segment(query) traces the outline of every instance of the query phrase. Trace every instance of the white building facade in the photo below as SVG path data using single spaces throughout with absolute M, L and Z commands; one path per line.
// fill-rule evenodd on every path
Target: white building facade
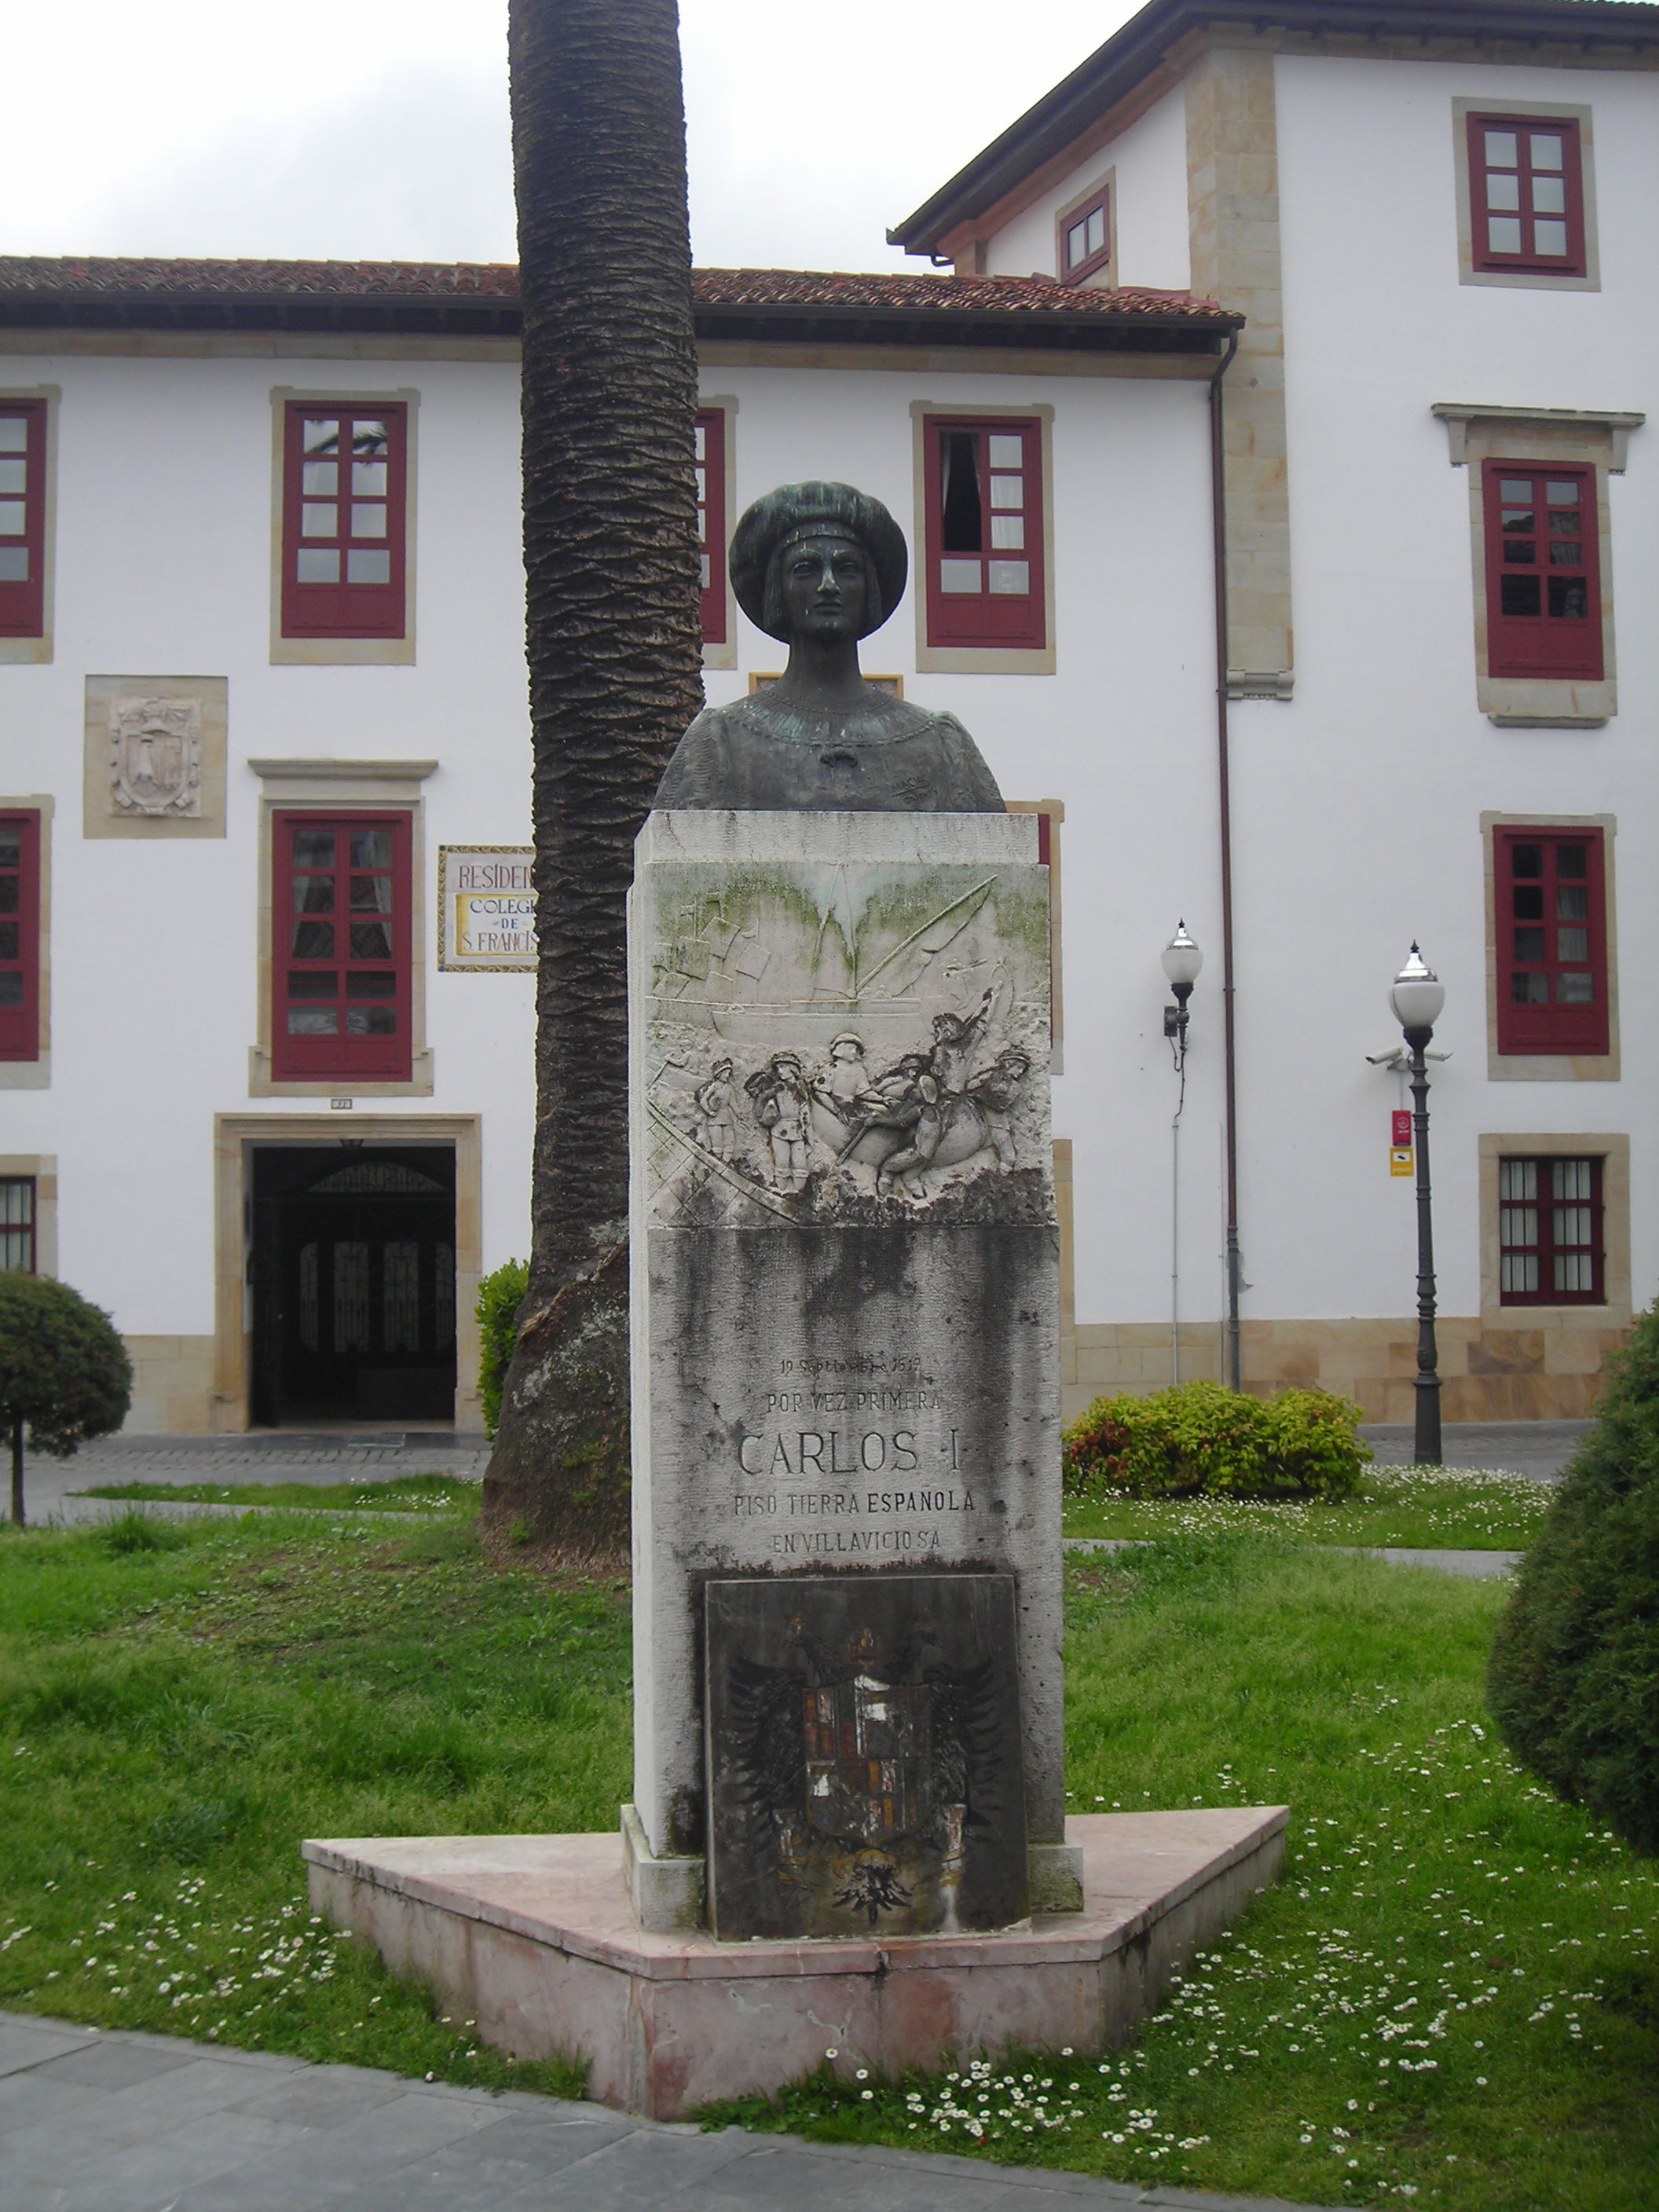
M 1655 540 L 1647 430 L 1659 8 L 1585 4 L 1243 8 L 1158 0 L 896 234 L 962 273 L 858 278 L 714 270 L 699 275 L 708 696 L 728 700 L 781 665 L 722 588 L 723 540 L 745 503 L 781 480 L 838 477 L 885 500 L 913 544 L 911 591 L 865 650 L 866 669 L 968 723 L 1012 802 L 1043 807 L 1060 896 L 1059 1169 L 1071 1203 L 1066 1379 L 1070 1400 L 1229 1369 L 1227 1226 L 1237 1227 L 1239 1361 L 1247 1386 L 1315 1380 L 1406 1419 L 1415 1351 L 1413 1182 L 1393 1171 L 1388 982 L 1414 936 L 1448 985 L 1432 1120 L 1445 1411 L 1450 1419 L 1577 1415 L 1659 1271 L 1652 1020 L 1617 957 L 1650 940 Z M 477 1419 L 477 1275 L 526 1246 L 533 1016 L 523 914 L 528 796 L 514 271 L 352 265 L 0 261 L 0 1256 L 58 1273 L 115 1314 L 139 1376 L 131 1426 L 165 1431 Z M 1180 916 L 1204 947 L 1173 1190 L 1175 1086 L 1157 957 Z M 1225 580 L 1227 682 L 1218 686 L 1218 573 Z

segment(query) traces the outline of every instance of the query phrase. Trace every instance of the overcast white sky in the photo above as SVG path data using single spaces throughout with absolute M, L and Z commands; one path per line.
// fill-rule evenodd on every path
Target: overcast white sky
M 514 258 L 505 62 L 505 0 L 58 0 L 55 7 L 8 10 L 7 125 L 0 141 L 0 252 L 501 260 Z M 773 0 L 682 0 L 695 255 L 703 264 L 874 269 L 902 263 L 883 234 L 1136 10 L 1122 0 L 838 0 L 830 8 Z

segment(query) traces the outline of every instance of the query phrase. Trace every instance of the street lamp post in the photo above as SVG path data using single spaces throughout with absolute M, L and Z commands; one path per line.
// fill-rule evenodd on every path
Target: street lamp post
M 1172 1123 L 1171 1246 L 1171 1382 L 1180 1381 L 1179 1307 L 1179 1233 L 1178 1194 L 1179 1136 L 1185 1097 L 1188 1001 L 1202 965 L 1202 951 L 1187 933 L 1182 918 L 1160 958 L 1176 1003 L 1164 1008 L 1164 1033 L 1170 1042 L 1178 1082 L 1178 1097 Z
M 1424 962 L 1416 942 L 1391 988 L 1389 1004 L 1404 1032 L 1413 1095 L 1418 1241 L 1418 1305 L 1419 1331 L 1415 1384 L 1414 1457 L 1418 1464 L 1442 1464 L 1440 1393 L 1436 1335 L 1436 1289 L 1433 1263 L 1428 1127 L 1428 1083 L 1425 1055 L 1446 997 L 1443 985 Z

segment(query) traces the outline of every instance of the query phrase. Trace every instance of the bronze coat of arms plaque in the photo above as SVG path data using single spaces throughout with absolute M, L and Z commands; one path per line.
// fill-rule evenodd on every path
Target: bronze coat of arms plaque
M 727 1579 L 705 1583 L 710 1905 L 714 1931 L 722 1939 L 915 1936 L 1008 1926 L 1029 1911 L 1013 1577 L 960 1573 Z

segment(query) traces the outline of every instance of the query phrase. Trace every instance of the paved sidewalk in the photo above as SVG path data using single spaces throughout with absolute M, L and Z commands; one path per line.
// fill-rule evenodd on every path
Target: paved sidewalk
M 68 1462 L 31 1455 L 27 1468 L 27 1502 L 30 1522 L 100 1519 L 123 1510 L 118 1502 L 74 1496 L 94 1485 L 209 1483 L 225 1486 L 283 1482 L 322 1485 L 388 1480 L 400 1475 L 436 1473 L 481 1480 L 490 1449 L 482 1434 L 365 1431 L 317 1435 L 279 1431 L 226 1436 L 111 1436 L 89 1443 Z
M 598 2106 L 511 2092 L 502 2095 L 401 2080 L 388 2074 L 128 2033 L 99 2033 L 28 2015 L 0 2013 L 0 2212 L 811 2212 L 833 2203 L 838 2212 L 1094 2212 L 1127 2204 L 1234 2212 L 1297 2212 L 1276 2200 L 1214 2197 L 994 2165 L 951 2155 L 811 2144 L 790 2137 L 651 2124 Z
M 1477 1577 L 1492 1577 L 1510 1572 L 1525 1555 L 1519 1551 L 1502 1550 L 1333 1546 L 1325 1548 L 1341 1553 L 1380 1559 L 1395 1565 L 1426 1567 L 1455 1575 Z M 1138 1547 L 1154 1540 L 1063 1538 L 1062 1549 L 1067 1552 L 1108 1552 Z
M 1590 1425 L 1589 1419 L 1508 1423 L 1446 1422 L 1443 1426 L 1443 1461 L 1446 1467 L 1509 1470 L 1549 1482 L 1557 1480 Z M 1376 1461 L 1382 1465 L 1407 1465 L 1414 1462 L 1413 1431 L 1409 1424 L 1362 1424 L 1358 1433 L 1371 1443 Z

